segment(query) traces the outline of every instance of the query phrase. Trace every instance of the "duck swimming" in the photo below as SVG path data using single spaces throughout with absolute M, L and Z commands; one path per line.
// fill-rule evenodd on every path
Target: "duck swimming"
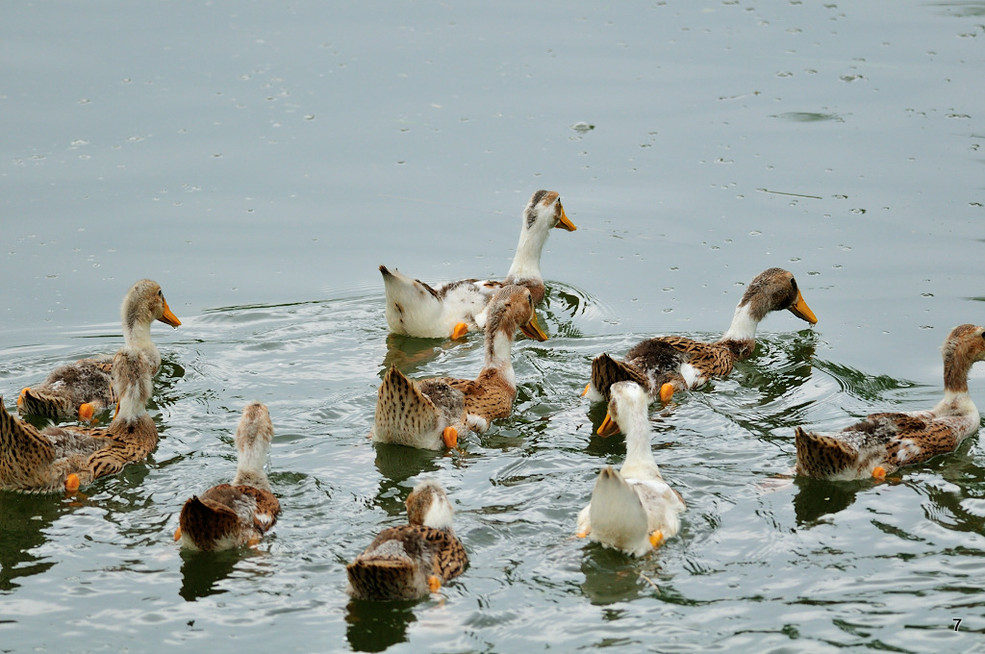
M 825 434 L 807 431 L 800 427 L 795 430 L 797 457 L 796 472 L 804 476 L 833 480 L 850 480 L 872 477 L 881 478 L 905 465 L 921 463 L 936 455 L 953 451 L 965 438 L 978 430 L 981 417 L 968 392 L 967 378 L 973 363 L 985 360 L 985 327 L 966 324 L 954 328 L 945 340 L 942 350 L 945 396 L 931 409 L 925 411 L 870 414 L 863 420 L 835 433 Z
M 466 427 L 477 432 L 485 432 L 492 420 L 509 416 L 516 393 L 515 376 L 512 365 L 511 350 L 517 328 L 529 338 L 541 341 L 548 340 L 537 321 L 532 293 L 526 287 L 511 285 L 498 290 L 490 303 L 488 322 L 485 337 L 485 364 L 476 379 L 438 378 L 416 381 L 408 379 L 393 366 L 388 371 L 379 389 L 372 437 L 374 441 L 400 444 L 426 449 L 437 449 L 456 446 L 459 431 Z
M 127 464 L 142 460 L 156 448 L 158 437 L 156 426 L 146 410 L 152 387 L 152 363 L 143 351 L 125 345 L 113 358 L 112 367 L 113 386 L 118 400 L 116 415 L 107 428 L 48 427 L 41 431 L 9 414 L 0 402 L 0 489 L 39 492 L 51 492 L 64 489 L 72 492 L 100 477 L 118 472 Z
M 468 565 L 468 556 L 460 540 L 455 536 L 452 526 L 453 509 L 441 485 L 432 479 L 418 484 L 406 499 L 409 524 L 385 529 L 373 541 L 347 568 L 348 584 L 347 592 L 356 599 L 382 600 L 405 600 L 421 598 L 440 589 L 441 585 L 462 574 Z
M 40 385 L 22 389 L 17 402 L 19 415 L 39 415 L 55 422 L 74 419 L 91 420 L 94 414 L 112 405 L 116 400 L 112 390 L 111 373 L 113 356 L 83 359 L 55 368 Z M 135 283 L 128 291 L 121 306 L 122 327 L 125 344 L 143 351 L 151 363 L 155 374 L 160 366 L 161 358 L 158 350 L 151 339 L 150 324 L 157 320 L 176 328 L 182 323 L 170 310 L 159 285 L 152 280 L 144 279 Z
M 636 382 L 622 381 L 611 385 L 608 412 L 598 431 L 599 436 L 607 437 L 620 431 L 625 433 L 627 456 L 619 472 L 607 465 L 599 474 L 589 505 L 579 512 L 577 520 L 578 535 L 634 556 L 642 556 L 678 533 L 680 528 L 679 516 L 686 506 L 681 496 L 664 481 L 652 453 L 650 441 L 650 426 L 647 413 L 649 402 L 648 394 Z
M 786 309 L 798 317 L 814 325 L 818 320 L 804 300 L 791 272 L 778 268 L 771 268 L 756 276 L 749 285 L 735 311 L 731 325 L 721 339 L 711 344 L 677 336 L 667 336 L 648 339 L 630 349 L 624 361 L 617 361 L 606 353 L 596 357 L 592 364 L 591 381 L 582 393 L 594 401 L 609 399 L 608 389 L 614 382 L 627 380 L 636 382 L 646 389 L 652 401 L 658 397 L 666 404 L 675 392 L 700 386 L 712 378 L 728 375 L 736 362 L 751 356 L 755 348 L 755 333 L 759 322 L 770 312 Z
M 556 191 L 539 190 L 533 194 L 524 212 L 520 236 L 514 260 L 504 281 L 468 279 L 439 285 L 434 287 L 381 265 L 379 269 L 383 276 L 386 295 L 386 318 L 392 332 L 422 338 L 460 338 L 468 332 L 484 329 L 487 321 L 485 310 L 497 289 L 504 285 L 515 284 L 524 286 L 530 290 L 536 304 L 542 301 L 545 294 L 545 287 L 540 268 L 541 253 L 550 230 L 555 227 L 575 232 L 576 227 L 566 216 Z
M 273 493 L 264 469 L 273 436 L 273 427 L 267 407 L 258 401 L 245 406 L 235 437 L 238 458 L 237 471 L 232 483 L 214 486 L 198 496 L 194 496 L 186 501 L 179 516 L 179 527 L 174 536 L 175 541 L 180 541 L 182 546 L 192 550 L 213 551 L 229 549 L 259 542 L 260 538 L 275 525 L 281 506 Z

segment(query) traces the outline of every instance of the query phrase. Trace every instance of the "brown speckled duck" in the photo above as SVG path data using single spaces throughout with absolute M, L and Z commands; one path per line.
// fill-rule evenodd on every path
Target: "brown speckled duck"
M 498 290 L 490 304 L 485 341 L 485 365 L 476 379 L 438 378 L 421 381 L 410 380 L 392 366 L 386 375 L 379 390 L 374 424 L 371 436 L 374 441 L 400 444 L 425 449 L 437 449 L 456 446 L 459 431 L 466 427 L 477 432 L 485 431 L 492 420 L 509 416 L 516 393 L 515 377 L 512 365 L 511 350 L 516 329 L 530 338 L 542 341 L 548 339 L 537 322 L 532 295 L 526 287 L 511 285 Z
M 151 396 L 153 364 L 142 350 L 124 346 L 115 356 L 112 363 L 113 386 L 118 397 L 117 413 L 107 428 L 48 427 L 41 431 L 9 414 L 0 402 L 0 489 L 45 492 L 64 490 L 72 492 L 100 477 L 118 472 L 127 464 L 142 460 L 155 449 L 158 438 L 156 426 L 146 410 L 146 403 Z
M 985 327 L 966 324 L 954 328 L 945 340 L 942 350 L 945 392 L 942 400 L 933 409 L 915 412 L 877 413 L 836 433 L 822 434 L 796 427 L 797 473 L 810 477 L 834 480 L 848 480 L 872 477 L 881 478 L 905 465 L 921 463 L 936 455 L 953 451 L 965 438 L 978 430 L 981 417 L 968 392 L 967 380 L 970 369 L 975 362 L 985 360 Z
M 280 509 L 279 501 L 274 495 L 264 470 L 273 435 L 273 427 L 267 407 L 258 401 L 245 406 L 235 437 L 238 456 L 237 472 L 232 484 L 221 484 L 187 500 L 179 516 L 179 527 L 173 538 L 184 547 L 193 550 L 214 551 L 256 544 L 264 534 L 275 525 Z
M 462 574 L 468 565 L 467 553 L 452 529 L 453 509 L 441 485 L 437 481 L 429 480 L 418 484 L 406 499 L 409 524 L 385 529 L 373 541 L 347 568 L 348 584 L 347 592 L 356 599 L 382 600 L 405 600 L 421 598 L 440 589 L 441 585 Z
M 487 322 L 486 309 L 495 291 L 502 285 L 517 284 L 527 287 L 531 291 L 535 304 L 541 302 L 545 294 L 545 288 L 540 269 L 541 252 L 552 227 L 575 231 L 576 227 L 565 214 L 556 191 L 539 190 L 533 194 L 523 214 L 523 221 L 518 245 L 512 265 L 504 281 L 470 279 L 439 285 L 433 287 L 381 265 L 386 295 L 386 318 L 392 332 L 425 338 L 460 338 L 468 332 L 484 329 Z
M 75 419 L 90 420 L 94 414 L 112 405 L 116 400 L 112 390 L 111 373 L 113 356 L 83 359 L 55 368 L 40 385 L 24 388 L 18 399 L 18 412 L 22 415 L 38 415 L 56 422 Z M 137 282 L 129 289 L 121 306 L 122 329 L 126 345 L 142 350 L 151 362 L 155 374 L 160 365 L 160 354 L 151 339 L 150 324 L 157 320 L 176 328 L 182 323 L 170 310 L 159 285 L 151 280 L 145 279 Z
M 599 436 L 607 437 L 621 431 L 625 434 L 627 455 L 619 472 L 607 465 L 599 474 L 589 505 L 580 512 L 577 519 L 578 537 L 587 537 L 604 545 L 635 556 L 642 556 L 678 533 L 680 528 L 679 515 L 686 509 L 682 497 L 664 481 L 652 453 L 650 439 L 651 432 L 647 412 L 649 401 L 647 393 L 635 382 L 623 381 L 612 385 L 607 415 L 598 431 Z
M 757 275 L 749 285 L 737 307 L 730 327 L 720 340 L 712 343 L 701 342 L 678 336 L 667 336 L 648 339 L 630 349 L 624 361 L 617 361 L 604 352 L 593 361 L 591 380 L 582 394 L 593 400 L 609 400 L 609 386 L 618 381 L 634 381 L 646 389 L 652 402 L 658 397 L 664 402 L 669 402 L 675 392 L 700 386 L 712 378 L 728 375 L 732 370 L 735 362 L 751 356 L 755 348 L 755 334 L 758 323 L 770 312 L 786 309 L 813 325 L 818 320 L 804 300 L 791 272 L 778 268 L 771 268 Z

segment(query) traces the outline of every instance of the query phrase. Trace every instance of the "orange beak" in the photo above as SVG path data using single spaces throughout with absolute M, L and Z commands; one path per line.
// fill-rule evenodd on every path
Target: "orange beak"
M 568 231 L 576 231 L 577 227 L 573 223 L 566 215 L 563 208 L 559 203 L 558 205 L 561 211 L 561 214 L 557 224 L 556 223 L 555 228 L 560 228 L 564 229 Z
M 802 295 L 798 288 L 798 292 L 796 301 L 789 309 L 790 312 L 813 325 L 818 322 L 816 316 L 803 299 Z
M 598 435 L 604 438 L 606 438 L 614 435 L 620 433 L 619 427 L 611 417 L 611 415 L 607 412 L 606 416 L 597 431 Z
M 181 325 L 181 322 L 170 309 L 165 299 L 164 302 L 164 311 L 162 316 L 158 320 L 175 328 Z
M 548 340 L 548 336 L 546 334 L 541 328 L 538 323 L 536 313 L 532 311 L 532 317 L 528 323 L 519 327 L 520 331 L 529 338 L 542 342 Z

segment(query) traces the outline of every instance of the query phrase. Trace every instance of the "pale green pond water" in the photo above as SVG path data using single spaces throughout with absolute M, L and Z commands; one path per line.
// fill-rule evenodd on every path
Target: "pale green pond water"
M 726 2 L 699 3 L 227 3 L 8 3 L 0 14 L 0 206 L 2 214 L 0 388 L 6 406 L 57 363 L 119 347 L 118 305 L 127 287 L 142 276 L 158 279 L 182 327 L 152 327 L 165 361 L 151 406 L 162 440 L 149 461 L 94 484 L 77 497 L 0 494 L 0 651 L 163 651 L 177 646 L 214 651 L 713 651 L 982 651 L 985 626 L 985 448 L 974 435 L 953 454 L 907 469 L 883 484 L 791 480 L 794 425 L 834 429 L 871 410 L 929 408 L 941 395 L 940 343 L 953 325 L 985 322 L 982 264 L 985 239 L 985 2 Z M 431 281 L 506 273 L 525 202 L 537 188 L 557 189 L 578 231 L 552 233 L 542 258 L 550 294 L 540 313 L 551 340 L 514 347 L 519 396 L 513 416 L 464 441 L 463 457 L 372 445 L 367 439 L 381 373 L 393 362 L 414 376 L 475 374 L 483 357 L 478 337 L 459 345 L 387 337 L 379 263 Z M 651 410 L 656 460 L 689 504 L 679 536 L 639 561 L 574 539 L 574 523 L 602 465 L 622 462 L 624 441 L 591 436 L 605 410 L 578 397 L 599 352 L 623 353 L 644 336 L 673 333 L 713 339 L 727 326 L 744 284 L 770 265 L 793 270 L 820 323 L 812 330 L 785 312 L 765 319 L 757 354 L 726 379 Z M 401 604 L 351 603 L 345 594 L 345 565 L 384 527 L 402 522 L 406 492 L 423 477 L 437 477 L 448 490 L 472 566 L 433 599 Z M 231 435 L 243 404 L 255 398 L 269 405 L 276 431 L 269 469 L 284 510 L 274 533 L 254 549 L 217 556 L 180 554 L 171 538 L 183 500 L 235 472 Z M 972 372 L 971 396 L 985 404 L 985 368 Z

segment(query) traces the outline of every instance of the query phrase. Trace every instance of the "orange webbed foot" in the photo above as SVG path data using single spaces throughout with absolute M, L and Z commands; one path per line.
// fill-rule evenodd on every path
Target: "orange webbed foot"
M 446 447 L 453 449 L 457 448 L 458 432 L 453 426 L 447 426 L 442 433 L 442 439 Z
M 17 406 L 20 407 L 23 405 L 25 395 L 30 389 L 30 387 L 24 387 L 21 391 L 18 397 Z
M 86 422 L 91 422 L 93 418 L 95 412 L 95 408 L 92 404 L 87 402 L 80 405 L 78 411 L 78 415 L 80 420 Z
M 872 471 L 872 477 L 877 480 L 881 481 L 885 480 L 886 476 L 886 470 L 881 466 L 876 466 Z
M 437 592 L 441 587 L 441 579 L 435 575 L 431 575 L 428 579 L 428 584 L 430 592 Z
M 588 383 L 584 388 L 584 389 L 580 395 L 581 397 L 585 397 L 589 392 L 592 383 Z
M 72 493 L 76 492 L 80 487 L 80 480 L 77 474 L 71 472 L 66 478 L 65 483 L 64 481 L 66 491 Z
M 462 338 L 468 333 L 468 326 L 465 322 L 460 322 L 455 325 L 451 337 L 454 341 L 455 340 Z
M 173 537 L 174 541 L 176 542 L 181 540 L 182 535 L 182 531 L 180 525 L 175 531 Z
M 666 404 L 672 399 L 675 391 L 675 388 L 673 384 L 668 382 L 662 385 L 659 392 L 659 396 L 662 403 Z
M 655 548 L 659 547 L 665 539 L 661 530 L 654 530 L 649 536 L 649 541 L 652 547 Z

